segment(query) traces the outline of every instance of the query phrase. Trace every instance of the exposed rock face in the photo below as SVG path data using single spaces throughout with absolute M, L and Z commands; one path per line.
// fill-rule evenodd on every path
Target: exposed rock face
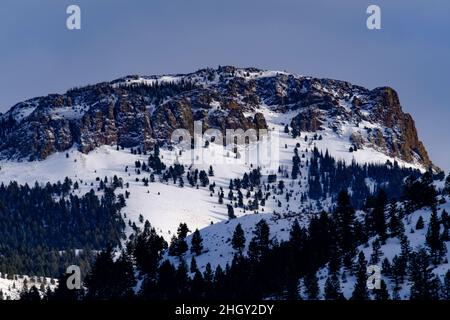
M 30 159 L 44 159 L 56 151 L 64 151 L 75 145 L 83 152 L 88 152 L 101 145 L 114 145 L 147 149 L 155 143 L 167 143 L 174 129 L 184 128 L 192 133 L 195 121 L 202 121 L 204 130 L 209 128 L 228 129 L 266 129 L 267 124 L 263 114 L 256 110 L 262 104 L 276 112 L 293 114 L 290 123 L 291 127 L 299 132 L 310 132 L 330 130 L 343 135 L 349 127 L 355 129 L 349 135 L 349 141 L 359 148 L 370 147 L 406 161 L 419 163 L 427 167 L 432 165 L 425 148 L 418 138 L 412 117 L 402 111 L 397 93 L 391 88 L 378 88 L 370 90 L 341 81 L 299 76 L 282 72 L 264 71 L 252 68 L 242 69 L 229 66 L 216 69 L 205 69 L 186 75 L 140 77 L 130 76 L 113 81 L 71 90 L 64 94 L 35 98 L 15 105 L 5 114 L 0 116 L 0 156 Z
M 302 131 L 310 132 L 314 132 L 322 129 L 321 124 L 322 126 L 322 122 L 320 119 L 320 113 L 313 109 L 307 109 L 304 111 L 299 112 L 292 120 L 291 123 L 291 127 L 299 132 Z

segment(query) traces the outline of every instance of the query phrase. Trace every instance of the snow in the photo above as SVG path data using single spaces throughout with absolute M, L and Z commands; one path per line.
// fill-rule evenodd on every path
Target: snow
M 264 149 L 270 153 L 270 162 L 261 164 L 261 158 L 255 143 L 237 148 L 242 157 L 236 160 L 235 154 L 216 143 L 211 143 L 207 149 L 201 148 L 191 152 L 184 151 L 180 157 L 181 146 L 175 146 L 174 150 L 161 149 L 162 161 L 168 165 L 178 162 L 185 165 L 185 171 L 197 169 L 207 171 L 211 164 L 214 170 L 214 177 L 210 177 L 210 182 L 217 185 L 215 192 L 211 198 L 209 188 L 192 188 L 185 179 L 185 187 L 181 188 L 172 181 L 165 183 L 157 181 L 145 187 L 142 181 L 135 182 L 149 176 L 144 173 L 138 175 L 134 170 L 135 161 L 147 162 L 148 155 L 133 155 L 129 150 L 118 150 L 110 146 L 102 146 L 87 154 L 77 151 L 76 146 L 66 152 L 56 153 L 41 161 L 30 162 L 0 161 L 0 182 L 7 183 L 14 180 L 21 184 L 29 184 L 62 181 L 66 176 L 75 181 L 79 181 L 80 189 L 73 192 L 81 195 L 98 186 L 97 178 L 111 178 L 115 175 L 129 185 L 130 196 L 123 211 L 130 220 L 139 226 L 139 215 L 142 214 L 168 241 L 176 230 L 180 222 L 186 222 L 191 230 L 200 229 L 211 224 L 227 220 L 227 193 L 222 206 L 218 202 L 218 188 L 222 187 L 227 191 L 230 178 L 242 178 L 243 174 L 250 171 L 260 165 L 263 181 L 280 166 L 290 172 L 295 144 L 300 144 L 299 152 L 308 158 L 314 146 L 323 151 L 328 150 L 331 155 L 348 163 L 355 161 L 359 163 L 383 163 L 396 160 L 368 147 L 351 154 L 348 150 L 351 145 L 349 137 L 353 129 L 345 126 L 340 135 L 328 130 L 321 131 L 322 140 L 312 140 L 312 133 L 302 132 L 300 137 L 295 139 L 283 131 L 285 123 L 289 123 L 295 112 L 282 114 L 272 111 L 268 106 L 262 105 L 257 111 L 263 113 L 270 129 L 271 139 L 268 145 L 272 149 Z M 268 199 L 263 211 L 280 214 L 292 214 L 315 205 L 310 203 L 302 204 L 297 200 L 301 193 L 307 191 L 306 180 L 301 181 L 283 178 L 293 200 L 288 204 L 283 195 Z M 61 108 L 55 109 L 55 115 L 63 117 L 78 116 L 81 108 Z M 416 167 L 416 165 L 398 161 L 400 165 Z M 301 169 L 303 180 L 307 177 L 306 168 Z M 240 217 L 246 213 L 239 209 L 234 213 Z M 323 203 L 324 208 L 331 205 L 330 200 Z M 282 207 L 278 208 L 278 200 L 282 203 Z M 131 228 L 127 228 L 127 234 L 131 234 Z M 130 167 L 126 173 L 125 166 Z M 124 193 L 124 189 L 116 192 Z M 308 141 L 303 140 L 308 135 Z M 200 146 L 205 145 L 202 140 Z M 200 156 L 200 161 L 195 158 Z
M 83 106 L 77 105 L 75 106 L 67 106 L 51 109 L 50 114 L 53 119 L 62 119 L 73 120 L 80 119 L 89 108 L 88 106 Z
M 127 86 L 137 84 L 142 84 L 150 86 L 153 85 L 158 84 L 171 83 L 175 83 L 181 81 L 182 77 L 181 76 L 169 75 L 166 75 L 162 76 L 150 76 L 148 77 L 142 76 L 135 78 L 128 77 L 121 81 L 114 84 L 113 83 L 113 87 Z
M 268 222 L 273 240 L 282 241 L 287 239 L 290 226 L 295 216 L 304 226 L 309 222 L 309 215 L 305 213 L 318 210 L 315 202 L 300 203 L 299 198 L 302 193 L 307 191 L 307 167 L 300 168 L 300 179 L 282 178 L 291 197 L 289 203 L 285 198 L 285 193 L 278 195 L 274 190 L 264 206 L 255 212 L 234 208 L 237 218 L 229 221 L 226 204 L 231 204 L 227 197 L 229 180 L 235 178 L 242 178 L 243 174 L 261 166 L 262 180 L 267 183 L 267 175 L 277 172 L 279 166 L 290 174 L 294 147 L 299 144 L 299 153 L 306 156 L 301 159 L 301 165 L 309 158 L 315 146 L 324 153 L 327 149 L 330 155 L 349 164 L 353 161 L 361 164 L 374 163 L 398 162 L 400 166 L 425 169 L 415 163 L 408 163 L 388 156 L 368 146 L 350 154 L 350 136 L 357 131 L 366 139 L 366 128 L 381 129 L 377 125 L 364 121 L 358 125 L 342 121 L 337 133 L 328 128 L 317 133 L 322 139 L 313 139 L 314 133 L 302 132 L 300 137 L 294 139 L 284 131 L 284 127 L 298 111 L 282 113 L 276 112 L 263 103 L 255 112 L 261 112 L 267 121 L 271 136 L 269 152 L 273 161 L 261 164 L 257 146 L 262 146 L 261 141 L 238 147 L 239 157 L 219 144 L 212 143 L 205 149 L 203 139 L 200 144 L 200 149 L 186 152 L 181 145 L 176 145 L 172 151 L 161 148 L 161 159 L 167 166 L 176 163 L 185 164 L 185 171 L 197 169 L 206 171 L 213 165 L 214 176 L 209 178 L 216 186 L 214 193 L 210 192 L 208 187 L 191 188 L 186 179 L 183 189 L 171 181 L 162 183 L 157 176 L 156 181 L 145 187 L 142 180 L 148 173 L 137 173 L 134 166 L 135 161 L 147 162 L 148 155 L 136 155 L 127 150 L 117 150 L 111 146 L 102 146 L 87 154 L 80 153 L 75 146 L 66 152 L 55 153 L 43 161 L 25 162 L 0 160 L 0 182 L 7 183 L 14 180 L 21 184 L 30 184 L 62 181 L 66 176 L 79 183 L 79 189 L 72 192 L 81 196 L 92 189 L 97 190 L 99 182 L 95 179 L 116 176 L 129 184 L 129 194 L 123 213 L 127 223 L 126 234 L 130 235 L 133 231 L 128 225 L 128 220 L 140 227 L 139 216 L 149 221 L 168 242 L 181 222 L 186 222 L 191 232 L 199 228 L 204 240 L 205 252 L 196 258 L 199 268 L 203 269 L 208 262 L 223 267 L 231 261 L 234 251 L 231 247 L 230 239 L 238 222 L 243 226 L 248 244 L 255 224 L 263 218 Z M 52 108 L 51 114 L 53 118 L 76 119 L 86 111 L 84 106 Z M 135 83 L 153 84 L 179 81 L 179 76 L 165 76 L 157 78 L 128 79 L 118 85 L 128 85 Z M 399 251 L 399 239 L 389 239 L 382 247 L 385 257 L 391 260 Z M 407 235 L 413 247 L 424 244 L 424 230 Z M 273 71 L 243 73 L 244 77 L 250 78 L 275 76 Z M 32 104 L 20 109 L 16 114 L 23 118 L 34 112 Z M 346 296 L 352 293 L 353 283 L 351 277 L 342 286 Z M 415 220 L 420 214 L 426 220 L 430 212 L 424 211 L 411 215 L 411 225 L 415 225 Z M 218 203 L 218 191 L 221 186 L 224 190 L 225 196 L 223 205 Z M 0 289 L 12 286 L 10 280 L 0 279 Z M 327 199 L 320 204 L 324 209 L 332 207 L 331 199 Z M 212 112 L 220 109 L 220 102 L 211 101 Z M 441 276 L 448 268 L 448 264 L 435 269 Z M 340 103 L 350 112 L 351 105 L 343 99 Z M 361 248 L 369 258 L 371 248 Z M 125 194 L 126 187 L 115 191 L 119 194 Z M 322 282 L 323 286 L 326 270 L 321 270 Z M 368 186 L 373 190 L 375 182 L 367 181 Z M 154 109 L 154 105 L 146 107 L 151 113 Z M 192 256 L 188 252 L 185 257 L 188 262 Z M 17 293 L 10 292 L 11 298 L 17 297 Z
M 28 290 L 33 286 L 40 290 L 41 285 L 44 284 L 45 288 L 49 287 L 51 291 L 54 290 L 58 284 L 58 280 L 49 278 L 41 277 L 32 277 L 25 275 L 17 275 L 9 276 L 6 274 L 0 274 L 0 300 L 18 300 L 22 291 L 24 287 L 24 281 L 26 281 Z M 43 296 L 44 292 L 40 291 L 38 292 Z
M 246 240 L 246 246 L 243 252 L 245 254 L 247 253 L 248 245 L 253 236 L 253 231 L 257 222 L 263 219 L 267 222 L 270 228 L 270 234 L 271 240 L 279 242 L 288 240 L 290 227 L 295 218 L 287 218 L 279 219 L 270 213 L 264 213 L 254 214 L 250 213 L 234 219 L 222 222 L 206 227 L 200 231 L 203 241 L 204 248 L 202 254 L 195 257 L 199 270 L 203 271 L 209 262 L 214 270 L 219 265 L 225 269 L 226 263 L 230 264 L 233 257 L 236 252 L 232 247 L 231 243 L 231 239 L 237 224 L 241 224 L 245 234 Z M 307 223 L 307 215 L 297 217 L 302 226 Z M 194 254 L 188 252 L 182 257 L 189 263 Z M 171 257 L 166 254 L 165 259 L 168 259 L 175 264 L 179 262 L 178 258 Z M 191 236 L 188 236 L 186 240 L 190 245 Z
M 22 103 L 19 104 L 13 107 L 10 112 L 12 116 L 15 120 L 19 122 L 26 118 L 34 112 L 38 105 L 36 100 L 30 100 L 29 101 Z
M 405 234 L 409 241 L 411 249 L 415 251 L 426 246 L 426 235 L 431 214 L 431 208 L 423 208 L 412 213 L 403 219 L 405 227 Z M 385 244 L 382 244 L 380 249 L 381 253 L 380 259 L 378 265 L 381 269 L 381 262 L 386 258 L 392 263 L 393 258 L 400 255 L 401 249 L 400 240 L 396 238 L 388 238 Z M 450 240 L 445 243 L 447 249 L 446 256 L 443 263 L 440 264 L 433 269 L 433 273 L 439 277 L 442 283 L 446 272 L 450 270 Z M 356 281 L 355 276 L 350 275 L 347 270 L 346 275 L 346 281 L 341 283 L 341 288 L 344 295 L 347 299 L 351 298 L 354 287 Z M 409 296 L 411 284 L 406 275 L 405 280 L 398 293 L 400 299 L 409 299 Z M 371 238 L 366 245 L 362 245 L 356 249 L 363 252 L 369 265 L 370 257 L 372 253 L 372 244 L 375 238 Z M 317 275 L 319 279 L 319 286 L 323 292 L 328 273 L 327 268 L 322 268 Z M 437 210 L 439 218 L 443 210 L 450 212 L 450 199 L 448 196 L 445 204 L 438 206 Z M 393 291 L 394 285 L 390 279 L 381 273 L 382 278 L 385 282 L 391 295 Z M 416 231 L 415 226 L 420 216 L 424 219 L 424 228 Z M 341 274 L 345 270 L 341 268 Z

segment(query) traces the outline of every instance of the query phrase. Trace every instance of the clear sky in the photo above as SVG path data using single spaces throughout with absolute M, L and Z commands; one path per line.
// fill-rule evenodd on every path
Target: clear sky
M 191 72 L 203 67 L 220 65 L 253 66 L 265 69 L 283 70 L 308 75 L 346 80 L 370 88 L 388 85 L 398 90 L 404 110 L 413 115 L 421 138 L 435 163 L 446 171 L 450 171 L 450 107 L 449 103 L 450 81 L 450 1 L 446 0 L 304 0 L 229 0 L 225 1 L 205 0 L 69 0 L 0 0 L 0 111 L 4 111 L 19 101 L 36 96 L 64 92 L 71 87 L 94 83 L 130 74 L 150 74 Z M 71 4 L 80 5 L 82 13 L 82 29 L 77 31 L 66 30 L 66 7 Z M 382 30 L 371 31 L 366 28 L 366 9 L 370 3 L 380 5 L 382 15 Z

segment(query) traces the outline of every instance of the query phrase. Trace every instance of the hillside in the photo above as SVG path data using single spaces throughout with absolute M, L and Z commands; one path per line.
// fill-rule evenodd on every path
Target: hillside
M 5 230 L 10 230 L 11 217 L 20 217 L 24 222 L 19 235 L 3 234 L 0 249 L 15 259 L 3 258 L 1 272 L 22 274 L 34 270 L 36 276 L 58 277 L 63 265 L 55 266 L 55 252 L 83 252 L 87 257 L 68 257 L 63 264 L 83 262 L 86 273 L 91 270 L 90 254 L 112 246 L 116 249 L 115 260 L 128 257 L 122 250 L 131 250 L 148 224 L 170 245 L 159 252 L 161 269 L 168 262 L 179 268 L 195 257 L 199 271 L 220 266 L 225 270 L 233 264 L 254 267 L 250 247 L 256 224 L 264 220 L 270 229 L 268 255 L 284 253 L 291 254 L 291 230 L 296 222 L 306 231 L 320 217 L 334 223 L 343 191 L 356 215 L 352 235 L 353 247 L 346 252 L 342 247 L 339 271 L 341 290 L 345 298 L 350 298 L 357 279 L 356 267 L 359 250 L 369 261 L 374 240 L 383 237 L 377 264 L 387 258 L 391 265 L 407 238 L 413 252 L 427 247 L 426 233 L 432 212 L 438 212 L 440 232 L 444 233 L 448 225 L 444 213 L 450 209 L 444 173 L 432 163 L 418 135 L 412 117 L 403 111 L 396 91 L 386 87 L 370 90 L 346 82 L 251 68 L 220 67 L 181 75 L 129 76 L 112 81 L 70 90 L 66 94 L 34 98 L 17 104 L 0 117 L 0 183 L 12 194 L 19 193 L 24 205 L 11 201 L 0 202 L 0 212 L 6 220 L 0 226 Z M 301 297 L 308 298 L 303 281 L 314 273 L 322 293 L 315 298 L 325 298 L 324 285 L 330 274 L 330 246 L 310 240 L 312 246 L 325 247 L 323 256 L 297 261 L 298 272 L 259 292 L 264 297 L 285 298 L 294 286 Z M 180 236 L 180 223 L 186 223 L 186 233 L 180 238 L 190 244 L 197 228 L 203 239 L 203 248 L 198 255 L 189 251 L 175 254 L 174 244 Z M 386 231 L 393 212 L 405 227 L 402 234 L 381 235 L 370 219 L 376 210 L 382 214 Z M 412 285 L 405 280 L 394 285 L 390 275 L 383 275 L 387 288 L 396 298 L 407 299 Z M 148 277 L 132 251 L 126 253 L 137 260 L 130 262 L 139 280 L 132 288 L 136 294 L 147 285 Z M 238 223 L 242 226 L 246 240 L 241 258 L 237 259 L 231 241 Z M 254 130 L 256 135 L 237 142 L 219 140 L 230 129 Z M 449 265 L 447 251 L 433 266 L 433 271 L 444 284 Z M 40 197 L 72 226 L 63 226 L 44 213 Z M 25 252 L 47 256 L 34 265 L 20 265 Z M 16 249 L 4 247 L 6 243 L 20 243 L 22 234 L 30 247 Z M 29 238 L 40 230 L 46 245 L 43 249 Z M 190 139 L 173 140 L 173 133 L 185 128 Z M 425 220 L 423 229 L 415 230 L 419 214 Z M 70 240 L 58 235 L 52 242 L 48 234 L 70 234 Z M 66 211 L 78 218 L 78 223 L 66 215 Z M 32 205 L 42 217 L 33 216 Z M 192 280 L 199 274 L 186 272 Z M 443 238 L 444 247 L 448 247 L 448 238 Z M 271 269 L 261 261 L 261 268 Z M 376 198 L 385 193 L 384 201 Z M 307 275 L 302 269 L 308 263 Z

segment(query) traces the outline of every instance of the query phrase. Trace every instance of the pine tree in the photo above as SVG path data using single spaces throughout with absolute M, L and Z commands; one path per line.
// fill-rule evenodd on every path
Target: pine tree
M 417 180 L 413 177 L 408 177 L 405 182 L 404 187 L 403 198 L 407 201 L 408 209 L 411 213 L 412 210 L 421 208 L 427 206 L 434 208 L 436 205 L 436 200 L 437 192 L 434 186 L 433 181 L 433 177 L 432 172 L 428 171 L 423 174 L 420 180 Z
M 114 263 L 112 250 L 110 246 L 107 249 L 99 253 L 90 274 L 86 277 L 85 284 L 87 291 L 87 295 L 88 299 L 100 300 L 111 299 L 123 299 L 132 297 L 133 293 L 133 289 L 136 283 L 133 266 L 129 256 L 124 252 L 122 252 L 118 260 Z
M 443 190 L 443 194 L 446 195 L 450 195 L 450 172 L 445 181 L 444 189 Z
M 292 225 L 290 232 L 289 242 L 292 246 L 292 247 L 297 249 L 298 250 L 299 250 L 305 246 L 305 243 L 307 238 L 306 231 L 302 229 L 297 219 L 295 219 Z
M 305 293 L 308 300 L 316 300 L 319 298 L 320 290 L 318 284 L 318 280 L 315 272 L 310 272 L 305 275 L 303 280 L 305 288 Z
M 403 283 L 405 275 L 406 275 L 406 265 L 407 267 L 406 261 L 404 257 L 399 257 L 395 255 L 392 261 L 391 272 L 391 276 L 394 282 L 395 286 L 395 288 L 399 288 L 401 283 Z
M 191 253 L 195 253 L 196 256 L 200 255 L 203 249 L 203 240 L 200 233 L 198 229 L 196 229 L 193 234 L 192 236 L 191 243 Z
M 212 269 L 212 268 L 210 263 L 207 263 L 205 267 L 205 270 L 203 274 L 204 282 L 204 289 L 207 296 L 211 296 L 209 295 L 212 294 L 213 288 L 214 275 Z
M 392 237 L 396 237 L 398 238 L 404 234 L 405 230 L 404 225 L 401 219 L 398 217 L 395 204 L 392 204 L 391 207 L 390 214 L 390 218 L 388 226 L 389 226 L 390 236 Z
M 448 300 L 450 300 L 450 271 L 447 271 L 445 275 L 444 281 L 443 292 L 443 299 Z
M 422 216 L 419 216 L 419 217 L 416 224 L 415 228 L 416 230 L 420 230 L 424 228 L 424 222 Z
M 150 222 L 145 221 L 143 232 L 138 232 L 131 244 L 130 252 L 132 252 L 134 258 L 138 269 L 140 271 L 153 279 L 156 275 L 159 263 L 162 257 L 162 252 L 167 248 L 167 244 L 163 237 L 158 235 L 155 229 L 151 227 Z
M 440 223 L 435 210 L 434 209 L 431 215 L 427 233 L 426 236 L 426 242 L 430 250 L 431 256 L 435 264 L 439 264 L 445 252 L 445 246 L 440 235 Z
M 123 299 L 131 299 L 134 295 L 134 288 L 136 284 L 136 280 L 134 272 L 133 262 L 131 261 L 131 257 L 124 251 L 122 251 L 120 256 L 114 264 L 114 271 L 116 279 L 117 292 L 116 297 Z
M 344 256 L 344 263 L 346 260 L 347 268 L 350 261 L 350 257 L 356 246 L 355 235 L 355 211 L 351 204 L 349 194 L 345 191 L 341 191 L 338 196 L 337 206 L 335 210 L 334 215 L 336 220 L 336 224 L 337 240 L 339 247 L 342 252 Z
M 410 299 L 415 300 L 427 300 L 432 299 L 433 289 L 433 284 L 434 276 L 430 267 L 429 262 L 429 257 L 425 249 L 422 248 L 417 251 L 411 254 L 411 260 L 409 268 L 409 279 L 412 284 L 411 286 Z
M 180 223 L 180 224 L 177 231 L 177 236 L 173 236 L 171 242 L 169 249 L 169 255 L 181 257 L 188 249 L 188 246 L 185 239 L 189 230 L 186 224 L 184 223 Z
M 189 290 L 189 284 L 188 269 L 186 263 L 182 258 L 176 271 L 175 276 L 175 280 L 176 282 L 175 287 L 177 290 L 177 298 L 180 299 L 186 299 L 188 298 Z
M 379 300 L 383 301 L 388 300 L 390 299 L 389 290 L 388 292 L 387 286 L 384 280 L 381 279 L 380 282 L 380 289 L 376 289 L 375 292 L 375 300 Z
M 380 248 L 381 250 L 380 240 L 379 242 L 378 238 L 374 240 L 372 244 L 372 254 L 370 260 L 370 264 L 373 265 L 377 265 L 380 259 L 381 253 L 382 255 Z
M 190 282 L 189 288 L 190 294 L 189 298 L 195 300 L 205 299 L 204 292 L 205 283 L 201 272 L 198 270 L 196 270 L 193 278 Z
M 250 259 L 254 261 L 258 261 L 261 257 L 261 256 L 267 252 L 270 246 L 270 241 L 269 237 L 270 235 L 270 231 L 269 227 L 267 223 L 263 218 L 256 225 L 253 234 L 254 236 L 250 242 L 248 251 L 248 255 Z
M 325 283 L 324 291 L 326 300 L 339 300 L 343 298 L 342 292 L 341 291 L 339 278 L 337 273 L 336 272 L 332 272 L 328 277 Z
M 241 255 L 245 247 L 245 243 L 246 241 L 244 232 L 240 223 L 237 225 L 233 234 L 232 241 L 232 245 L 233 249 L 237 251 L 238 251 Z
M 23 301 L 40 301 L 41 299 L 39 292 L 39 290 L 33 285 L 28 291 L 26 287 L 24 287 L 20 295 L 20 300 Z
M 232 205 L 228 204 L 227 205 L 228 217 L 231 221 L 231 219 L 235 219 L 236 217 L 234 213 L 234 209 Z
M 112 298 L 114 294 L 111 286 L 109 285 L 111 281 L 115 281 L 117 279 L 113 279 L 113 273 L 114 265 L 112 248 L 108 247 L 107 249 L 99 253 L 90 273 L 85 280 L 85 285 L 88 291 L 88 298 L 91 299 L 99 299 L 97 300 Z
M 446 210 L 443 210 L 441 216 L 441 222 L 444 228 L 443 233 L 441 237 L 444 242 L 450 240 L 450 235 L 449 231 L 450 225 L 450 221 L 449 216 Z
M 196 256 L 192 256 L 190 266 L 190 272 L 192 273 L 196 273 L 194 272 L 198 271 L 197 263 L 195 257 Z
M 387 195 L 383 189 L 380 189 L 377 196 L 376 201 L 375 207 L 372 212 L 373 225 L 373 229 L 378 236 L 379 236 L 381 241 L 384 241 L 386 238 L 386 229 L 385 210 L 387 203 Z
M 367 300 L 368 298 L 367 281 L 367 265 L 365 257 L 363 253 L 364 252 L 360 252 L 358 256 L 358 260 L 356 266 L 356 281 L 354 289 L 352 296 L 352 300 Z
M 389 260 L 386 258 L 384 258 L 382 263 L 381 272 L 382 274 L 386 276 L 390 276 L 391 274 L 391 266 Z

